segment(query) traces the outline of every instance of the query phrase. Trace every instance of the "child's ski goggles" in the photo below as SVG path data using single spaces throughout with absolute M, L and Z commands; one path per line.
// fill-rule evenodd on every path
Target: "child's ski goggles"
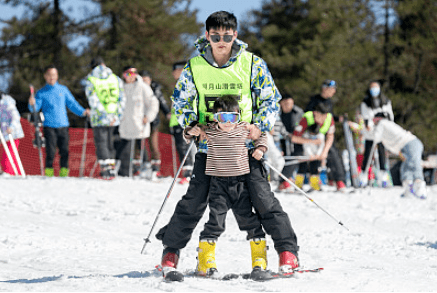
M 218 112 L 214 114 L 214 118 L 217 122 L 222 123 L 226 123 L 228 122 L 234 124 L 239 122 L 240 120 L 240 114 L 236 112 Z

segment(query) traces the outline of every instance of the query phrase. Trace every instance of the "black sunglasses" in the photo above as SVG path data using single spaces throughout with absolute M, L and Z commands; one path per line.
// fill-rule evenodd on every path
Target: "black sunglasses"
M 219 42 L 222 36 L 220 35 L 210 35 L 210 38 L 212 42 L 217 43 Z M 227 43 L 230 43 L 232 41 L 233 35 L 223 35 L 223 41 Z

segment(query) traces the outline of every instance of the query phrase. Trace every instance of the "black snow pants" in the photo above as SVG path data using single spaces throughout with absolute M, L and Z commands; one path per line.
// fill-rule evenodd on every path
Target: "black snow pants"
M 205 175 L 206 159 L 207 154 L 197 153 L 195 159 L 192 177 L 187 192 L 178 203 L 176 207 L 173 215 L 168 224 L 160 229 L 156 235 L 157 239 L 162 240 L 163 245 L 173 248 L 180 249 L 184 248 L 190 239 L 193 231 L 203 215 L 207 206 L 210 181 L 211 177 Z M 297 238 L 293 230 L 288 216 L 283 210 L 279 202 L 274 195 L 267 180 L 267 173 L 265 168 L 261 162 L 256 160 L 250 154 L 250 167 L 251 173 L 247 175 L 247 182 L 252 204 L 259 216 L 263 227 L 267 234 L 271 235 L 275 248 L 279 254 L 284 251 L 290 251 L 297 256 L 298 249 L 297 242 Z

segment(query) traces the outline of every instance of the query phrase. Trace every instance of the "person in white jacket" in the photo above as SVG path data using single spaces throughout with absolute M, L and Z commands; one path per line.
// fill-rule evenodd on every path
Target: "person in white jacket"
M 129 167 L 130 161 L 131 143 L 138 139 L 143 139 L 150 136 L 150 124 L 155 118 L 159 111 L 159 101 L 155 96 L 152 89 L 148 84 L 144 83 L 142 78 L 137 74 L 137 69 L 132 66 L 125 66 L 123 74 L 125 95 L 126 97 L 126 102 L 123 116 L 120 122 L 119 131 L 121 140 L 120 145 L 117 150 L 117 156 L 121 161 L 120 169 L 118 174 L 121 176 L 129 176 Z
M 366 168 L 368 160 L 370 159 L 370 150 L 373 144 L 374 139 L 373 134 L 374 127 L 373 118 L 378 115 L 382 115 L 390 121 L 394 121 L 394 117 L 391 100 L 384 95 L 381 90 L 381 82 L 377 80 L 371 81 L 367 90 L 366 91 L 366 95 L 360 106 L 360 110 L 365 126 L 363 130 L 364 140 L 365 138 L 364 152 L 364 156 L 361 167 L 363 171 Z M 382 187 L 386 187 L 389 179 L 386 167 L 386 159 L 385 150 L 382 144 L 378 144 L 379 163 L 380 167 L 382 183 Z M 368 174 L 361 173 L 360 180 L 362 186 L 366 186 L 368 182 Z
M 373 120 L 374 124 L 376 125 L 374 133 L 374 142 L 377 143 L 381 142 L 389 151 L 400 156 L 403 160 L 401 167 L 401 179 L 405 190 L 403 196 L 408 197 L 413 195 L 422 199 L 426 199 L 427 195 L 426 186 L 424 179 L 422 164 L 422 160 L 423 144 L 417 137 L 397 124 L 382 117 L 377 116 Z

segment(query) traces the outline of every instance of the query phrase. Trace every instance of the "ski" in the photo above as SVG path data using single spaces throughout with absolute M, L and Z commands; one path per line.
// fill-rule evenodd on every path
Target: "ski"
M 348 115 L 345 115 L 343 123 L 343 128 L 345 137 L 346 145 L 349 157 L 349 169 L 351 176 L 351 184 L 354 188 L 358 188 L 359 186 L 359 179 L 358 168 L 356 158 L 356 151 L 354 146 L 353 141 L 352 133 L 349 127 L 347 116 Z
M 324 268 L 306 269 L 302 268 L 300 269 L 296 269 L 291 272 L 287 273 L 283 273 L 268 271 L 264 272 L 268 272 L 269 276 L 262 277 L 257 279 L 253 279 L 254 277 L 253 272 L 251 273 L 243 274 L 242 277 L 244 279 L 252 279 L 256 281 L 264 281 L 276 279 L 281 278 L 290 278 L 295 276 L 296 275 L 304 273 L 316 273 L 321 271 L 325 269 Z
M 161 266 L 162 265 L 157 265 L 155 268 L 160 272 L 162 273 L 164 280 L 164 281 L 169 282 L 180 282 L 184 281 L 184 274 L 181 272 L 177 270 L 173 269 L 169 271 L 165 272 Z
M 168 282 L 180 282 L 184 281 L 184 274 L 176 270 L 174 270 L 169 272 L 164 276 L 164 280 Z
M 177 273 L 175 280 L 180 282 L 182 277 L 193 277 L 198 278 L 215 280 L 222 281 L 228 281 L 238 279 L 250 280 L 260 282 L 268 281 L 281 278 L 290 278 L 303 273 L 316 273 L 324 270 L 323 268 L 307 269 L 301 268 L 303 269 L 297 269 L 292 272 L 288 273 L 281 273 L 275 272 L 268 270 L 265 271 L 261 270 L 254 270 L 249 273 L 230 273 L 224 274 L 217 272 L 215 272 L 210 275 L 206 276 L 200 275 L 195 271 L 189 271 L 184 274 L 177 271 L 172 271 Z M 166 278 L 164 279 L 167 281 L 173 281 Z M 175 277 L 174 276 L 168 277 L 172 279 Z
M 45 145 L 45 141 L 43 136 L 41 132 L 42 122 L 36 110 L 36 108 L 34 104 L 33 107 L 32 117 L 35 129 L 35 138 L 33 142 L 34 146 L 38 148 L 40 167 L 41 176 L 45 176 L 42 149 Z M 30 86 L 30 90 L 32 98 L 33 97 L 35 96 L 34 88 L 31 84 Z

